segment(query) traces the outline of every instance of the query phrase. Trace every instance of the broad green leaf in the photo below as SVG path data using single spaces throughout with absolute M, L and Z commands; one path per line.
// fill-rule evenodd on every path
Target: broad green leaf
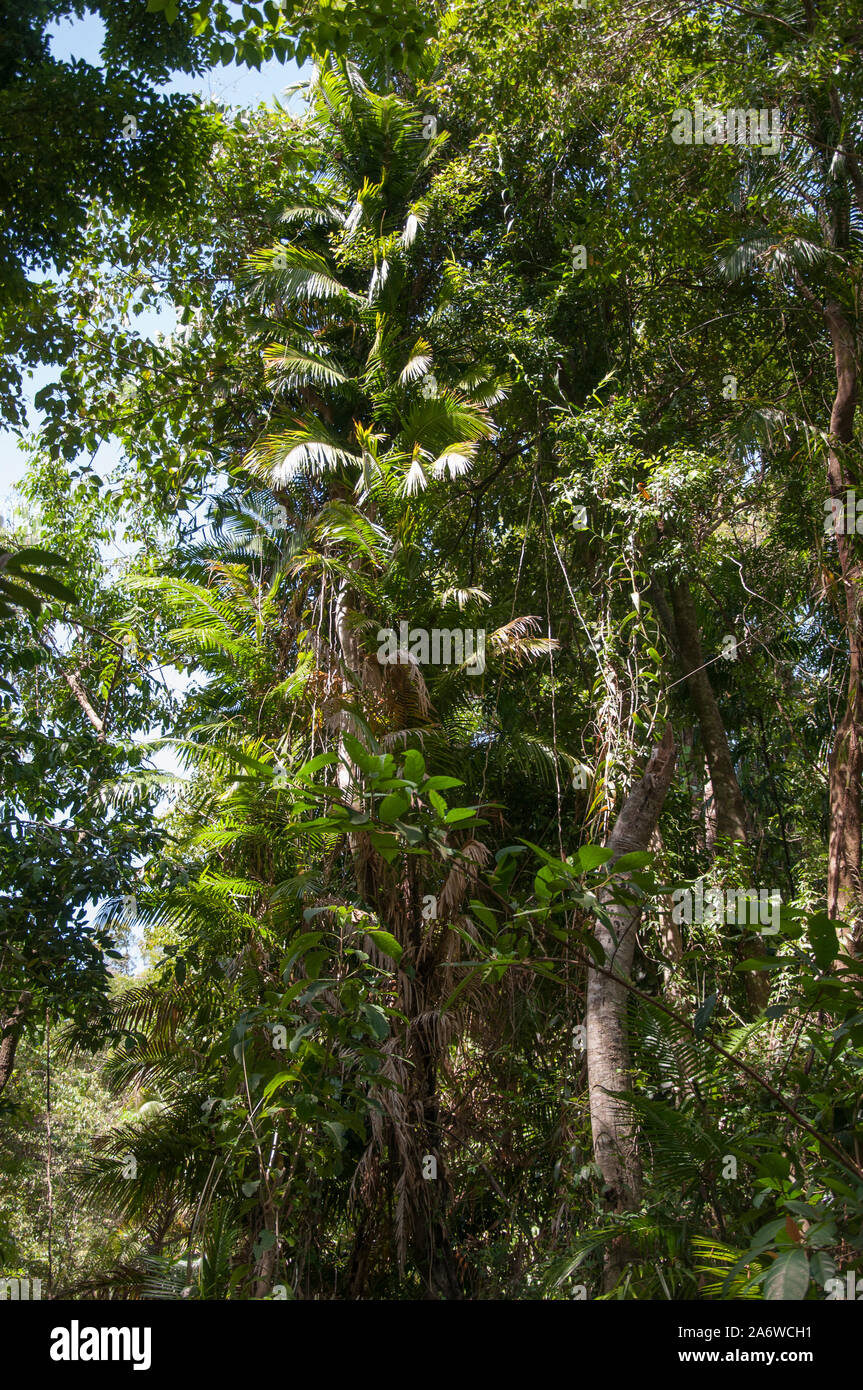
M 469 905 L 475 916 L 488 928 L 493 931 L 497 931 L 499 924 L 498 919 L 492 911 L 482 903 L 472 900 Z
M 822 970 L 828 970 L 839 953 L 839 945 L 837 933 L 838 924 L 830 920 L 826 913 L 819 913 L 811 917 L 808 924 L 808 934 L 818 967 Z
M 382 821 L 389 823 L 395 822 L 408 810 L 410 802 L 408 797 L 400 793 L 391 793 L 383 798 L 377 809 L 378 818 Z
M 338 755 L 333 752 L 320 754 L 301 766 L 295 775 L 304 780 L 311 780 L 317 771 L 324 767 L 333 765 L 338 762 Z
M 342 737 L 343 744 L 353 762 L 364 772 L 372 769 L 376 764 L 374 756 L 365 749 L 354 736 L 346 733 Z
M 837 1268 L 834 1260 L 822 1250 L 817 1250 L 811 1255 L 810 1266 L 811 1275 L 819 1285 L 824 1286 L 827 1281 L 836 1277 Z
M 425 761 L 421 753 L 414 749 L 409 749 L 405 755 L 404 764 L 404 777 L 415 785 L 420 783 L 425 773 Z
M 72 590 L 50 575 L 28 572 L 24 572 L 19 576 L 34 588 L 66 603 L 76 603 L 76 597 Z
M 809 1283 L 809 1264 L 806 1252 L 798 1248 L 779 1254 L 770 1268 L 764 1283 L 764 1296 L 767 1301 L 798 1301 L 804 1299 Z
M 263 1254 L 274 1246 L 275 1242 L 275 1232 L 265 1229 L 260 1232 L 256 1241 L 254 1248 L 254 1254 L 256 1259 L 260 1259 Z
M 607 862 L 613 857 L 613 852 L 605 847 L 594 845 L 586 845 L 579 848 L 574 856 L 575 866 L 579 872 L 587 872 Z
M 784 959 L 749 958 L 734 967 L 736 972 L 753 971 L 765 971 L 790 966 L 793 962 Z
M 695 1035 L 699 1040 L 703 1037 L 715 1009 L 718 997 L 716 993 L 710 993 L 705 999 L 696 1012 L 694 1020 L 694 1027 Z
M 297 1079 L 296 1072 L 279 1072 L 278 1076 L 274 1076 L 267 1084 L 264 1088 L 264 1098 L 267 1102 L 277 1091 L 281 1091 L 282 1086 L 287 1086 Z
M 365 934 L 371 938 L 379 950 L 398 964 L 403 954 L 403 948 L 395 937 L 388 931 L 381 929 L 366 929 Z
M 615 861 L 611 868 L 614 873 L 645 868 L 652 863 L 653 855 L 646 851 L 635 851 L 623 855 Z
M 383 1040 L 389 1036 L 390 1028 L 386 1015 L 380 1007 L 365 1001 L 360 1005 L 360 1010 L 370 1025 L 374 1034 L 379 1040 Z

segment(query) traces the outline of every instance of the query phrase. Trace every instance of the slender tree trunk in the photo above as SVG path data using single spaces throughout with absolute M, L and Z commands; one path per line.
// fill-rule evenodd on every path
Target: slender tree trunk
M 684 949 L 682 937 L 666 898 L 661 897 L 658 910 L 658 933 L 663 955 L 663 979 L 666 993 L 677 1007 L 684 1002 L 686 995 L 686 982 L 680 967 Z M 667 866 L 665 862 L 665 848 L 662 835 L 657 824 L 648 846 L 655 855 L 659 873 L 667 880 Z
M 9 1081 L 13 1072 L 17 1047 L 25 1020 L 32 1001 L 32 994 L 27 991 L 22 991 L 15 1006 L 10 1014 L 0 1020 L 0 1095 Z
M 407 908 L 404 939 L 407 944 L 402 964 L 413 967 L 413 978 L 403 971 L 400 981 L 400 1007 L 410 1020 L 406 1051 L 412 1065 L 406 1096 L 408 1113 L 415 1116 L 414 1152 L 407 1155 L 406 1172 L 419 1161 L 419 1187 L 411 1207 L 412 1239 L 416 1261 L 426 1286 L 426 1297 L 433 1299 L 462 1300 L 463 1295 L 446 1218 L 451 1193 L 442 1155 L 438 1078 L 441 1044 L 434 1031 L 439 992 L 437 958 L 424 939 L 421 915 L 422 888 L 416 860 L 408 866 L 406 888 Z M 427 1161 L 434 1160 L 435 1176 L 426 1178 L 424 1168 Z
M 438 1046 L 424 1022 L 435 1010 L 435 960 L 424 948 L 421 915 L 422 894 L 410 865 L 402 882 L 394 884 L 390 867 L 369 847 L 367 837 L 358 832 L 349 836 L 358 890 L 404 949 L 398 981 L 400 1008 L 408 1020 L 403 1046 L 409 1063 L 403 1082 L 404 1124 L 390 1126 L 390 1140 L 402 1166 L 398 1185 L 405 1214 L 403 1231 L 430 1298 L 462 1299 L 463 1295 L 445 1217 L 450 1194 L 440 1155 L 437 1076 Z M 344 666 L 356 685 L 351 693 L 346 675 L 344 697 L 360 696 L 367 680 L 363 653 L 351 626 L 350 583 L 344 579 L 336 595 L 335 624 Z M 347 792 L 350 780 L 343 737 L 355 724 L 348 709 L 339 711 L 339 784 Z M 352 1259 L 352 1287 L 362 1286 L 371 1250 L 367 1249 L 361 1258 Z M 438 1171 L 433 1179 L 422 1174 L 426 1157 L 434 1158 Z
M 723 720 L 704 661 L 696 609 L 688 582 L 684 579 L 669 584 L 679 653 L 693 705 L 700 725 L 715 803 L 716 835 L 742 843 L 747 843 L 746 808 L 732 759 Z
M 367 1209 L 361 1213 L 355 1233 L 347 1274 L 347 1284 L 350 1299 L 362 1299 L 367 1284 L 369 1264 L 375 1239 L 375 1231 L 371 1212 Z
M 686 675 L 687 685 L 700 726 L 709 776 L 705 789 L 707 843 L 711 850 L 723 841 L 748 845 L 748 833 L 745 803 L 734 766 L 720 709 L 705 665 L 696 608 L 690 587 L 685 579 L 670 585 L 670 589 L 678 651 Z M 756 1014 L 768 1003 L 770 984 L 767 973 L 747 972 L 744 981 L 749 1006 Z M 761 937 L 757 935 L 745 944 L 745 955 L 764 955 L 765 951 Z
M 704 844 L 706 850 L 714 857 L 717 834 L 716 815 L 716 803 L 712 781 L 709 775 L 705 779 L 702 789 L 702 813 L 704 829 Z
M 842 587 L 844 591 L 849 667 L 846 707 L 836 731 L 829 761 L 830 831 L 828 865 L 828 911 L 831 917 L 844 919 L 849 925 L 843 936 L 843 945 L 850 950 L 860 927 L 861 849 L 861 769 L 863 765 L 863 700 L 861 696 L 861 674 L 863 670 L 863 633 L 861 629 L 861 587 L 863 568 L 854 552 L 855 541 L 842 530 L 836 535 Z M 830 300 L 823 310 L 831 334 L 837 386 L 830 418 L 831 443 L 828 456 L 828 485 L 831 498 L 836 499 L 837 514 L 844 517 L 846 490 L 850 482 L 839 446 L 852 442 L 858 393 L 858 373 L 854 335 L 841 306 Z
M 836 535 L 841 582 L 844 592 L 849 668 L 846 707 L 836 730 L 828 764 L 830 816 L 827 898 L 828 915 L 848 923 L 840 938 L 846 950 L 859 950 L 863 920 L 861 909 L 861 774 L 863 767 L 863 704 L 860 685 L 863 668 L 863 639 L 861 635 L 861 581 L 863 574 L 854 538 L 843 529 Z M 827 476 L 828 491 L 839 517 L 844 515 L 846 490 L 860 482 L 849 470 L 844 447 L 852 443 L 859 392 L 859 332 L 843 306 L 832 296 L 822 304 L 798 273 L 794 279 L 808 302 L 821 312 L 829 332 L 833 352 L 836 388 L 831 410 Z M 845 254 L 848 250 L 850 221 L 834 199 L 826 199 L 823 224 L 829 249 Z M 812 113 L 810 141 L 820 163 L 825 186 L 832 184 L 835 171 L 826 164 L 833 135 L 822 111 Z M 843 161 L 844 175 L 859 214 L 863 215 L 863 173 L 851 140 Z M 847 122 L 838 90 L 832 86 L 829 95 L 833 129 L 842 131 Z M 846 259 L 850 282 L 847 302 L 859 307 L 860 279 Z M 806 10 L 806 28 L 813 30 L 816 11 L 811 4 Z
M 677 653 L 700 729 L 708 773 L 704 789 L 707 847 L 711 849 L 717 837 L 724 837 L 745 844 L 748 838 L 745 803 L 731 755 L 723 720 L 704 659 L 697 613 L 691 589 L 686 579 L 669 583 L 670 606 L 660 585 L 655 580 L 651 585 L 651 596 L 663 626 Z
M 610 1210 L 620 1213 L 633 1210 L 641 1197 L 641 1169 L 632 1119 L 627 1107 L 611 1093 L 623 1091 L 631 1085 L 629 1040 L 626 1015 L 627 991 L 619 981 L 590 968 L 588 974 L 586 1020 L 589 1100 L 595 1158 L 605 1184 L 604 1198 Z M 661 743 L 654 747 L 643 776 L 633 788 L 619 814 L 606 844 L 614 853 L 611 864 L 625 853 L 648 848 L 673 774 L 676 757 L 672 727 L 668 723 Z M 637 906 L 618 904 L 608 896 L 604 904 L 613 923 L 614 933 L 598 921 L 595 935 L 605 954 L 605 969 L 628 979 L 632 965 L 639 912 Z M 616 1284 L 629 1253 L 619 1240 L 606 1250 L 604 1286 L 607 1290 Z
M 274 1240 L 273 1244 L 262 1252 L 256 1263 L 255 1275 L 256 1279 L 254 1294 L 255 1299 L 264 1299 L 272 1293 L 278 1252 L 278 1241 Z M 278 1230 L 275 1206 L 267 1195 L 261 1204 L 262 1230 L 272 1231 L 276 1236 Z M 266 1176 L 261 1184 L 262 1188 L 267 1184 Z

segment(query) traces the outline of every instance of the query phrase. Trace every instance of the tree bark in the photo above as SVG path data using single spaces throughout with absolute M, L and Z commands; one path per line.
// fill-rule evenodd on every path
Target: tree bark
M 680 964 L 684 951 L 681 933 L 673 918 L 667 898 L 663 897 L 659 901 L 658 914 L 658 934 L 663 956 L 662 970 L 665 991 L 677 1007 L 684 1002 L 686 995 L 686 981 L 680 970 Z M 662 835 L 657 825 L 650 839 L 649 848 L 655 855 L 658 872 L 667 880 L 667 866 L 665 862 L 665 847 Z
M 625 1104 L 610 1093 L 626 1090 L 631 1084 L 629 1040 L 626 1015 L 627 991 L 622 983 L 590 967 L 588 974 L 586 1016 L 588 1083 L 594 1154 L 605 1184 L 604 1198 L 609 1209 L 618 1213 L 634 1210 L 640 1200 L 641 1170 L 632 1118 Z M 610 865 L 624 854 L 649 847 L 675 766 L 676 756 L 672 727 L 668 723 L 661 743 L 654 747 L 643 776 L 633 788 L 619 814 L 606 844 L 614 853 Z M 605 954 L 605 969 L 624 979 L 629 977 L 633 959 L 639 911 L 637 905 L 616 904 L 608 894 L 603 901 L 614 927 L 614 935 L 602 922 L 597 922 L 596 937 Z M 606 1249 L 603 1283 L 606 1291 L 615 1285 L 630 1253 L 619 1239 Z
M 0 1021 L 0 1093 L 1 1095 L 12 1075 L 18 1043 L 26 1016 L 32 1001 L 32 994 L 28 991 L 22 991 L 11 1013 Z
M 678 651 L 686 676 L 687 685 L 700 726 L 709 776 L 705 789 L 707 847 L 713 852 L 724 841 L 748 845 L 748 831 L 745 803 L 732 759 L 722 716 L 705 665 L 696 608 L 688 581 L 670 582 L 670 589 Z M 769 1000 L 770 981 L 765 972 L 747 972 L 743 980 L 749 1005 L 754 1013 L 760 1013 Z M 762 956 L 765 952 L 762 939 L 757 935 L 740 948 L 748 955 Z
M 679 653 L 686 676 L 687 685 L 700 726 L 714 796 L 716 836 L 743 843 L 747 842 L 746 808 L 732 759 L 721 713 L 704 662 L 696 609 L 688 581 L 682 580 L 669 584 Z
M 861 673 L 863 669 L 863 635 L 861 631 L 861 584 L 863 568 L 854 552 L 854 540 L 842 530 L 836 535 L 841 581 L 844 593 L 849 662 L 846 708 L 835 734 L 828 765 L 830 814 L 827 905 L 830 916 L 848 922 L 842 943 L 850 951 L 860 928 L 861 821 L 861 769 L 863 765 L 863 703 L 861 699 Z M 840 452 L 842 445 L 852 442 L 858 393 L 858 374 L 854 335 L 842 308 L 833 300 L 824 306 L 824 315 L 831 335 L 837 384 L 830 420 L 831 439 L 828 456 L 828 488 L 840 515 L 844 517 L 846 490 L 851 482 Z
M 429 1298 L 459 1300 L 463 1297 L 445 1216 L 450 1194 L 440 1153 L 437 1072 L 439 1048 L 423 1020 L 435 1013 L 435 958 L 424 950 L 421 916 L 422 893 L 416 880 L 415 861 L 410 861 L 400 883 L 395 881 L 388 865 L 371 849 L 362 831 L 348 836 L 359 895 L 372 906 L 380 921 L 393 933 L 404 950 L 398 980 L 400 1008 L 408 1020 L 402 1044 L 409 1062 L 403 1078 L 402 1102 L 405 1122 L 391 1120 L 389 1140 L 402 1168 L 398 1184 L 404 1209 L 403 1230 Z M 335 601 L 335 626 L 345 670 L 343 678 L 344 705 L 351 695 L 360 698 L 368 683 L 368 674 L 360 644 L 351 625 L 351 593 L 349 579 L 342 580 Z M 344 745 L 344 734 L 355 724 L 348 708 L 340 709 L 338 719 L 340 763 L 338 771 L 339 784 L 347 795 L 351 779 L 350 764 Z M 371 1253 L 371 1245 L 361 1258 L 352 1259 L 351 1282 L 354 1289 L 362 1287 Z M 434 1157 L 440 1170 L 434 1179 L 423 1178 L 424 1157 Z

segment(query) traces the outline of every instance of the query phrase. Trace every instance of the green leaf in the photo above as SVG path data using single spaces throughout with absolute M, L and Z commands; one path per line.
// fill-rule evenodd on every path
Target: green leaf
M 263 1099 L 267 1101 L 274 1093 L 285 1085 L 296 1081 L 297 1078 L 294 1072 L 282 1071 L 272 1078 L 265 1088 L 263 1094 Z
M 382 821 L 392 823 L 399 819 L 409 807 L 410 803 L 409 798 L 400 793 L 391 793 L 383 798 L 377 809 L 378 818 Z
M 791 964 L 791 960 L 781 959 L 750 958 L 735 966 L 735 972 L 756 971 L 763 971 L 782 968 Z
M 384 859 L 388 863 L 392 863 L 401 852 L 401 847 L 397 839 L 394 835 L 379 831 L 372 830 L 367 832 L 369 841 L 373 847 Z
M 774 1152 L 768 1152 L 759 1159 L 759 1176 L 774 1177 L 783 1184 L 791 1172 L 791 1163 L 787 1155 Z
M 322 940 L 323 932 L 315 931 L 301 934 L 293 939 L 290 945 L 290 953 L 287 958 L 282 973 L 282 978 L 287 980 L 293 965 L 302 954 L 318 944 Z
M 402 820 L 397 820 L 395 823 L 396 828 L 412 846 L 421 844 L 424 838 L 423 832 L 419 827 L 409 824 Z
M 76 603 L 75 596 L 67 585 L 63 584 L 51 574 L 32 574 L 25 570 L 21 575 L 22 580 L 26 580 L 34 588 L 39 590 L 40 594 L 50 594 L 52 599 L 61 599 L 65 603 Z
M 469 820 L 475 819 L 477 812 L 476 807 L 456 807 L 449 810 L 446 814 L 445 819 L 445 823 L 449 825 Z
M 389 1022 L 383 1010 L 376 1005 L 365 1002 L 359 1007 L 370 1025 L 375 1036 L 381 1041 L 389 1037 Z
M 311 780 L 317 771 L 324 767 L 333 765 L 338 762 L 338 755 L 333 752 L 329 753 L 322 753 L 301 766 L 296 775 L 299 778 L 306 780 Z
M 601 846 L 587 845 L 579 848 L 574 857 L 576 869 L 580 872 L 589 871 L 607 862 L 613 857 L 613 851 Z
M 839 945 L 837 933 L 838 924 L 830 919 L 824 912 L 813 915 L 810 919 L 808 925 L 808 931 L 809 937 L 818 967 L 822 970 L 828 970 L 839 953 Z
M 615 861 L 610 869 L 615 873 L 633 869 L 639 869 L 647 867 L 652 863 L 653 855 L 646 851 L 638 851 L 625 854 Z
M 66 566 L 69 562 L 65 557 L 57 553 L 32 547 L 25 547 L 8 555 L 5 563 L 0 568 L 5 569 L 7 573 L 20 573 L 23 568 L 62 566 Z
M 289 1044 L 289 1050 L 292 1055 L 296 1055 L 304 1039 L 313 1032 L 316 1026 L 316 1022 L 311 1022 L 301 1027 L 295 1032 Z
M 0 596 L 7 601 L 25 608 L 38 618 L 42 606 L 40 598 L 29 590 L 0 575 Z
M 347 1142 L 345 1138 L 346 1132 L 345 1126 L 335 1121 L 324 1121 L 322 1127 L 330 1132 L 336 1145 L 339 1150 L 343 1150 Z
M 421 753 L 414 749 L 409 749 L 405 755 L 404 766 L 404 778 L 417 785 L 421 782 L 425 772 L 425 761 Z
M 595 936 L 588 932 L 580 932 L 579 936 L 588 952 L 600 967 L 604 966 L 606 962 L 606 957 L 605 952 L 602 946 Z
M 704 1036 L 706 1029 L 715 1009 L 718 997 L 716 993 L 711 993 L 704 1001 L 696 1012 L 694 1020 L 694 1029 L 696 1037 L 700 1040 Z
M 771 1266 L 764 1283 L 764 1298 L 773 1301 L 798 1301 L 804 1299 L 809 1283 L 809 1262 L 805 1251 L 798 1248 L 780 1254 Z
M 499 924 L 497 918 L 493 912 L 483 904 L 473 900 L 469 905 L 475 916 L 488 928 L 493 931 L 497 931 Z
M 828 1280 L 836 1277 L 836 1265 L 833 1259 L 822 1250 L 818 1250 L 813 1253 L 810 1264 L 811 1274 L 815 1281 L 823 1287 Z
M 403 954 L 403 948 L 394 936 L 388 931 L 381 929 L 367 929 L 366 933 L 374 942 L 380 951 L 398 964 Z
M 254 1255 L 255 1259 L 260 1259 L 263 1254 L 274 1246 L 275 1242 L 275 1232 L 265 1229 L 260 1232 L 254 1247 Z
M 385 773 L 387 761 L 392 766 L 393 761 L 390 755 L 373 754 L 364 748 L 357 739 L 349 734 L 344 734 L 343 739 L 343 744 L 349 756 L 363 774 L 367 776 L 379 776 Z

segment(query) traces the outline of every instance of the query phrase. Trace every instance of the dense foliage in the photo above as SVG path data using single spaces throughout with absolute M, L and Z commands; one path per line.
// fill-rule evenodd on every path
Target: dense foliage
M 154 161 L 146 197 L 127 196 L 125 164 L 79 199 L 69 183 L 33 263 L 55 268 L 33 294 L 50 307 L 56 362 L 17 515 L 5 528 L 0 575 L 2 801 L 0 927 L 0 1170 L 17 1192 L 0 1226 L 3 1269 L 43 1277 L 57 1296 L 229 1299 L 822 1299 L 863 1268 L 862 637 L 856 508 L 863 202 L 859 12 L 853 3 L 783 0 L 770 13 L 717 4 L 468 0 L 421 6 L 400 31 L 387 7 L 320 5 L 298 28 L 293 14 L 159 5 L 180 27 L 152 63 L 210 62 L 219 42 L 255 62 L 289 29 L 286 52 L 318 55 L 305 112 L 178 112 L 190 176 Z M 146 326 L 167 305 L 177 317 L 167 336 Z

